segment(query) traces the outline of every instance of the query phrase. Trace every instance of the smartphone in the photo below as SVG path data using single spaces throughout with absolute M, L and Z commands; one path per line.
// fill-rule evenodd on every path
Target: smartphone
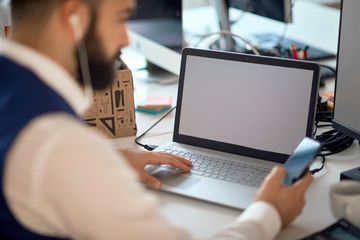
M 335 223 L 327 228 L 302 239 L 303 240 L 312 240 L 327 239 L 331 239 L 338 240 L 336 239 L 349 240 L 353 240 L 360 239 L 360 229 L 353 225 L 349 222 L 344 219 L 340 219 Z
M 284 165 L 286 172 L 286 176 L 282 181 L 282 185 L 291 185 L 303 176 L 309 168 L 310 165 L 320 151 L 321 149 L 321 144 L 311 138 L 305 137 L 296 148 L 289 158 L 287 160 Z

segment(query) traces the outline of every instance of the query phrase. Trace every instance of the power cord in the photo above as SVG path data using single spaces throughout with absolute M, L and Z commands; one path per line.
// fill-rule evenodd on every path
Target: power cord
M 172 108 L 166 113 L 155 123 L 149 128 L 144 132 L 142 134 L 135 138 L 135 143 L 140 146 L 144 148 L 149 151 L 153 151 L 154 149 L 158 147 L 159 146 L 153 145 L 149 145 L 140 143 L 139 140 L 152 129 L 160 122 L 165 118 L 175 109 L 176 109 L 176 106 L 175 106 Z
M 316 135 L 316 140 L 320 142 L 323 146 L 322 150 L 319 155 L 320 156 L 324 156 L 324 157 L 338 153 L 343 151 L 350 147 L 353 143 L 354 139 L 350 137 L 345 134 L 333 129 L 330 130 L 325 132 L 317 136 Z
M 325 161 L 325 159 L 326 161 L 325 156 L 320 156 L 322 157 L 321 166 L 322 167 L 310 170 L 311 174 L 313 175 L 319 172 L 324 168 Z
M 319 64 L 320 66 L 328 69 L 334 73 L 336 76 L 336 69 L 332 67 L 327 65 Z
M 239 39 L 248 45 L 251 49 L 255 55 L 260 55 L 259 51 L 257 50 L 255 46 L 248 41 L 242 37 L 229 31 L 225 30 L 221 30 L 221 31 L 211 33 L 204 35 L 206 36 L 201 37 L 199 41 L 194 45 L 195 48 L 204 40 L 210 37 L 210 36 L 217 35 L 227 35 L 238 38 Z
M 345 134 L 338 131 L 339 130 L 333 129 L 329 130 L 317 135 L 316 134 L 317 129 L 321 127 L 332 127 L 331 123 L 334 116 L 333 112 L 325 111 L 318 111 L 316 115 L 315 122 L 315 130 L 313 136 L 318 141 L 322 144 L 322 149 L 317 156 L 322 157 L 321 166 L 322 167 L 315 169 L 309 171 L 314 174 L 322 170 L 324 166 L 327 156 L 333 155 L 343 151 L 350 147 L 354 143 L 354 139 L 350 137 Z M 319 122 L 325 122 L 331 124 L 319 124 Z
M 322 158 L 321 165 L 322 163 L 321 167 L 316 169 L 310 170 L 311 173 L 314 174 L 322 170 L 324 166 L 326 160 L 326 156 L 328 156 L 336 154 L 345 150 L 350 147 L 353 143 L 354 139 L 334 129 L 331 129 L 331 130 L 321 133 L 314 138 L 322 144 L 322 148 L 320 152 L 317 156 Z M 314 125 L 318 127 L 327 126 L 332 126 L 330 125 L 323 125 L 319 126 L 316 124 Z

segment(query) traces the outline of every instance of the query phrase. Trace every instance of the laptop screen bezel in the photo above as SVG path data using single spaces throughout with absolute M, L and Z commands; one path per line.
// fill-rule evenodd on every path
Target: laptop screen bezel
M 175 118 L 173 141 L 179 143 L 187 144 L 193 146 L 205 148 L 243 156 L 266 160 L 277 163 L 284 163 L 291 154 L 285 154 L 255 149 L 243 146 L 237 145 L 206 139 L 180 134 L 179 132 L 182 102 L 182 95 L 184 86 L 186 65 L 188 56 L 193 56 L 210 58 L 243 62 L 261 64 L 291 68 L 295 68 L 309 70 L 313 72 L 313 76 L 311 88 L 308 117 L 305 137 L 312 137 L 318 93 L 319 83 L 319 78 L 320 66 L 314 62 L 308 62 L 297 60 L 284 59 L 269 57 L 229 52 L 188 48 L 184 48 L 182 52 L 181 66 L 180 71 L 177 100 L 177 108 Z

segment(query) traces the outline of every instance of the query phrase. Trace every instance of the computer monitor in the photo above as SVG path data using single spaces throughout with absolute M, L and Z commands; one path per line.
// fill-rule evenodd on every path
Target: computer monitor
M 231 32 L 231 25 L 229 17 L 229 8 L 236 8 L 246 12 L 250 12 L 270 19 L 280 21 L 286 23 L 292 22 L 292 4 L 291 0 L 212 0 L 210 1 L 215 8 L 218 17 L 219 25 L 221 30 Z M 231 51 L 243 51 L 238 49 L 234 40 L 231 35 L 224 35 L 219 41 L 220 49 Z M 276 37 L 275 44 L 279 42 L 278 39 L 281 37 Z
M 255 14 L 275 20 L 288 23 L 292 21 L 292 4 L 291 0 L 225 0 L 228 7 L 236 8 L 247 12 L 251 12 Z
M 133 15 L 129 18 L 128 26 L 130 42 L 130 46 L 145 56 L 148 61 L 172 73 L 177 75 L 179 74 L 182 45 L 182 0 L 138 0 L 136 8 Z
M 244 12 L 250 12 L 268 19 L 282 22 L 286 24 L 292 22 L 292 16 L 293 0 L 210 0 L 216 11 L 219 23 L 220 29 L 233 34 L 237 34 L 236 29 L 231 28 L 233 23 L 230 21 L 229 16 L 230 8 L 239 9 Z M 334 54 L 310 45 L 286 37 L 286 27 L 284 27 L 282 34 L 277 34 L 270 29 L 266 32 L 248 35 L 241 35 L 241 37 L 251 43 L 258 51 L 262 55 L 266 55 L 285 58 L 295 58 L 289 48 L 292 44 L 296 49 L 307 49 L 306 60 L 316 61 L 318 60 L 334 58 Z M 248 53 L 253 53 L 255 52 L 245 45 L 243 40 L 241 41 L 228 34 L 224 34 L 210 47 L 214 46 L 218 49 Z M 334 72 L 326 67 L 321 67 L 321 79 L 323 79 L 335 76 Z M 236 18 L 241 20 L 241 17 Z M 244 28 L 250 26 L 243 26 Z
M 360 19 L 358 11 L 360 8 L 360 0 L 343 0 L 342 3 L 340 23 L 339 38 L 337 61 L 337 71 L 335 91 L 334 118 L 332 124 L 334 128 L 355 139 L 360 139 L 360 106 L 359 102 L 360 92 L 360 69 L 359 65 L 360 51 L 359 45 L 360 39 Z

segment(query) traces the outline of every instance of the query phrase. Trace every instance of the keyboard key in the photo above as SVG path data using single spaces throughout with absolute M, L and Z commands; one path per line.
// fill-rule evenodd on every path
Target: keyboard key
M 191 174 L 222 180 L 234 183 L 239 183 L 250 186 L 260 186 L 266 176 L 271 170 L 263 167 L 237 162 L 227 160 L 223 159 L 206 156 L 189 152 L 179 151 L 173 148 L 166 148 L 164 152 L 172 153 L 190 160 L 192 161 L 192 167 L 190 171 Z M 181 171 L 176 168 L 169 165 L 164 166 L 171 169 L 174 171 Z
M 190 170 L 191 173 L 196 175 L 200 175 L 200 176 L 204 174 L 204 172 L 202 172 L 194 170 Z

